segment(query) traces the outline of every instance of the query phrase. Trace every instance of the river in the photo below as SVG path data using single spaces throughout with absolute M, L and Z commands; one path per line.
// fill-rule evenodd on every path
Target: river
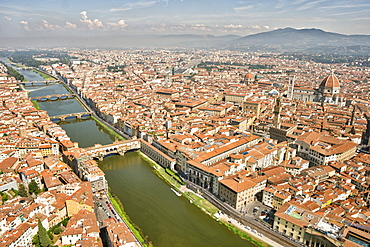
M 171 191 L 169 186 L 152 172 L 152 168 L 148 162 L 143 159 L 135 152 L 130 152 L 122 156 L 109 156 L 99 163 L 100 168 L 105 172 L 107 180 L 114 194 L 118 196 L 133 222 L 140 227 L 148 238 L 157 247 L 186 247 L 190 246 L 201 247 L 214 246 L 225 247 L 231 246 L 238 247 L 255 246 L 247 241 L 243 240 L 200 210 L 183 197 L 178 197 Z M 97 143 L 104 144 L 112 143 L 115 138 L 106 132 L 95 121 L 91 120 L 70 120 L 60 123 L 61 127 L 66 130 L 72 141 L 77 141 L 80 147 L 89 147 Z M 40 102 L 41 109 L 46 111 L 51 116 L 84 111 L 83 107 L 74 99 Z M 27 82 L 26 89 L 40 89 L 29 93 L 31 97 L 47 95 L 69 93 L 61 84 L 52 84 L 46 87 L 42 85 L 32 86 Z M 43 80 L 42 77 L 31 71 L 21 70 L 20 72 L 30 81 Z

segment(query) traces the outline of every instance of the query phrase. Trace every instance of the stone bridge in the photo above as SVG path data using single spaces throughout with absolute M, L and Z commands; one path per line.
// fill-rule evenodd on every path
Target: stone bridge
M 110 154 L 116 154 L 123 155 L 128 151 L 133 150 L 137 150 L 141 148 L 141 140 L 139 139 L 134 139 L 136 140 L 131 140 L 117 141 L 112 144 L 103 145 L 97 144 L 94 147 L 86 148 L 85 149 L 89 155 L 93 158 L 97 158 L 97 159 L 101 160 L 106 156 Z
M 87 116 L 91 117 L 93 115 L 92 112 L 82 112 L 78 113 L 73 113 L 60 115 L 52 116 L 51 115 L 50 120 L 55 120 L 59 119 L 60 121 L 64 121 L 68 118 L 76 118 L 81 119 L 83 117 Z
M 48 95 L 36 97 L 31 97 L 30 100 L 43 101 L 52 101 L 63 100 L 70 99 L 76 96 L 75 94 L 56 94 L 54 95 Z
M 30 85 L 34 86 L 34 83 L 45 83 L 47 85 L 51 83 L 58 83 L 58 81 L 56 80 L 46 80 L 42 81 L 31 81 L 21 82 L 24 84 L 32 84 Z

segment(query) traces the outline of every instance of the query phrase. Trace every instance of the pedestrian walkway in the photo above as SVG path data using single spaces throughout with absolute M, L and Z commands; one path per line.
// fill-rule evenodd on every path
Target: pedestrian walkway
M 220 213 L 218 215 L 220 220 L 232 225 L 240 230 L 244 231 L 245 232 L 249 235 L 269 245 L 276 247 L 285 247 L 274 241 L 270 239 L 265 236 L 259 236 L 257 231 L 256 233 L 252 232 L 253 228 L 252 227 L 249 231 L 246 227 L 246 226 L 235 220 L 231 218 L 227 215 Z

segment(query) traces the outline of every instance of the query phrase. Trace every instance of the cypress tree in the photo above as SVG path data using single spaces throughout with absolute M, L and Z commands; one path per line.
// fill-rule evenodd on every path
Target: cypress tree
M 43 226 L 39 218 L 38 221 L 38 230 L 39 240 L 42 247 L 46 247 L 50 246 L 51 242 L 46 230 Z

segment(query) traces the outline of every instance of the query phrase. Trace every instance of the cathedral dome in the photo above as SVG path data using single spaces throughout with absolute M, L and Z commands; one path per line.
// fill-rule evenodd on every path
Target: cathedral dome
M 254 75 L 251 73 L 247 73 L 245 76 L 246 79 L 254 79 Z
M 340 87 L 339 81 L 337 77 L 333 74 L 335 73 L 331 73 L 331 74 L 323 79 L 319 87 L 320 89 L 331 88 L 339 89 Z

